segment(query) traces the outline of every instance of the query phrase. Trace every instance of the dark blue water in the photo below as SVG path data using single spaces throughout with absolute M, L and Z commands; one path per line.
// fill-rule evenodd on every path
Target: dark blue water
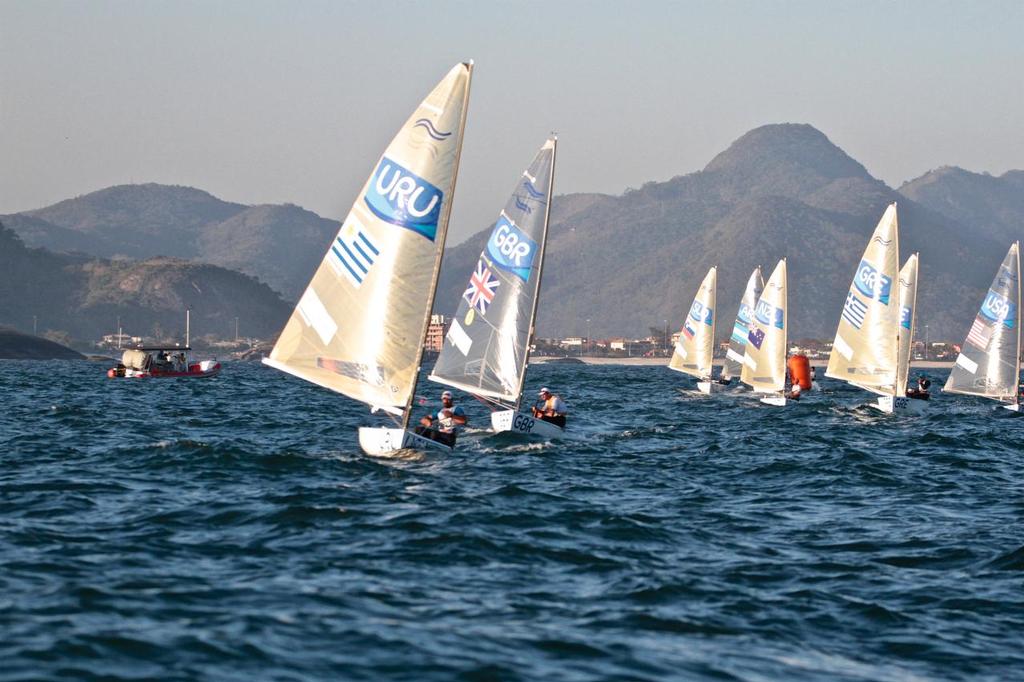
M 0 679 L 331 680 L 811 680 L 1022 679 L 1024 669 L 1024 421 L 981 400 L 939 395 L 924 418 L 885 417 L 858 406 L 868 395 L 825 380 L 826 393 L 781 411 L 737 399 L 682 394 L 690 380 L 660 367 L 534 366 L 527 386 L 553 385 L 574 408 L 570 439 L 558 444 L 523 444 L 471 430 L 453 455 L 425 454 L 387 461 L 358 454 L 354 426 L 369 421 L 360 405 L 259 365 L 231 364 L 214 380 L 108 381 L 103 364 L 5 361 L 0 368 Z M 467 397 L 463 402 L 477 426 L 484 425 L 484 409 Z

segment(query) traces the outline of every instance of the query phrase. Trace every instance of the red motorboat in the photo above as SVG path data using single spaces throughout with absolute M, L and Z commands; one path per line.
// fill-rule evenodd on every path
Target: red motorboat
M 195 361 L 191 359 L 190 347 L 170 346 L 168 347 L 147 347 L 125 350 L 118 365 L 108 370 L 107 375 L 111 378 L 157 378 L 180 377 L 209 377 L 218 374 L 222 366 L 217 360 L 207 360 Z

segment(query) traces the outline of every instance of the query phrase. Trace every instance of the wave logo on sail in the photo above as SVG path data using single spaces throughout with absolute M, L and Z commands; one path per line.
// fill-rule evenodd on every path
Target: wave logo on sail
M 429 119 L 421 118 L 414 123 L 413 127 L 418 127 L 424 129 L 429 136 L 435 140 L 440 141 L 446 140 L 452 133 L 439 131 Z
M 760 323 L 782 329 L 784 328 L 784 309 L 776 307 L 766 301 L 760 300 L 757 304 L 755 311 L 755 317 Z
M 861 260 L 854 278 L 854 285 L 860 293 L 869 298 L 880 302 L 884 305 L 888 305 L 890 299 L 892 284 L 892 278 L 886 276 L 865 260 Z
M 378 217 L 392 224 L 412 230 L 434 241 L 440 216 L 440 212 L 443 199 L 443 192 L 432 184 L 385 156 L 381 161 L 371 180 L 369 189 L 364 198 L 369 209 Z
M 513 273 L 524 282 L 528 281 L 537 247 L 537 243 L 519 229 L 506 216 L 501 215 L 492 233 L 487 245 L 488 256 L 497 267 Z
M 980 309 L 980 314 L 988 320 L 996 323 L 1001 322 L 1009 329 L 1013 329 L 1015 318 L 1015 311 L 1016 305 L 1003 296 L 991 290 L 990 289 Z
M 691 307 L 689 314 L 690 318 L 699 323 L 702 322 L 707 325 L 712 325 L 713 317 L 713 310 L 699 301 L 694 301 Z

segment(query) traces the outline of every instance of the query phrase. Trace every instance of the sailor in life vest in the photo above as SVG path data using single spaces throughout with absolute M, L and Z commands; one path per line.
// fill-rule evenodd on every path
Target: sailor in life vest
M 458 428 L 464 426 L 469 422 L 462 407 L 454 406 L 452 391 L 445 390 L 442 394 L 442 408 L 436 414 L 423 417 L 420 421 L 420 425 L 414 430 L 418 434 L 454 448 Z
M 930 380 L 924 375 L 922 375 L 917 378 L 917 384 L 916 388 L 911 388 L 906 391 L 907 397 L 918 399 L 926 400 L 930 399 L 930 393 L 929 391 L 931 384 Z
M 548 388 L 544 387 L 539 391 L 538 395 L 541 400 L 532 408 L 533 416 L 544 421 L 550 422 L 564 429 L 566 423 L 567 407 L 563 400 L 557 395 L 552 394 Z M 540 404 L 542 400 L 544 404 Z

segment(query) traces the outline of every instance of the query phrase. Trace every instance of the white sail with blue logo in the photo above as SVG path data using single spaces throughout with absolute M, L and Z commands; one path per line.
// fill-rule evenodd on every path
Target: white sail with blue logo
M 906 395 L 910 367 L 916 307 L 919 261 L 919 257 L 916 252 L 910 256 L 899 273 L 900 327 L 899 331 L 897 365 L 897 387 L 895 395 L 900 396 Z
M 842 380 L 881 395 L 894 396 L 897 391 L 897 365 L 900 312 L 899 291 L 893 286 L 897 281 L 899 271 L 897 210 L 895 203 L 888 207 L 875 229 L 856 271 L 844 304 L 825 376 Z
M 429 379 L 483 397 L 518 406 L 532 337 L 546 242 L 557 140 L 553 137 L 545 142 L 527 169 L 522 173 L 498 218 L 472 272 L 446 336 L 444 345 Z
M 764 287 L 764 283 L 760 266 L 757 266 L 748 279 L 729 341 L 729 345 L 723 365 L 722 377 L 729 379 L 740 375 L 749 331 L 749 326 L 757 301 L 760 297 Z
M 777 264 L 756 304 L 750 324 L 740 380 L 759 393 L 778 394 L 784 390 L 786 378 L 787 326 L 787 272 L 786 259 L 782 259 Z
M 437 280 L 460 157 L 467 110 L 472 63 L 456 65 L 415 110 L 386 149 L 341 226 L 265 363 L 271 366 L 403 418 L 403 429 L 407 422 Z
M 715 328 L 715 317 L 717 274 L 717 267 L 711 267 L 702 282 L 682 326 L 669 367 L 674 370 L 682 372 L 701 379 L 711 379 L 713 366 L 712 362 Z
M 1013 242 L 981 305 L 943 390 L 949 392 L 982 396 L 1002 401 L 1015 408 L 1019 406 L 1018 390 L 1020 367 L 1020 326 L 1019 313 L 1021 300 L 1019 242 Z

